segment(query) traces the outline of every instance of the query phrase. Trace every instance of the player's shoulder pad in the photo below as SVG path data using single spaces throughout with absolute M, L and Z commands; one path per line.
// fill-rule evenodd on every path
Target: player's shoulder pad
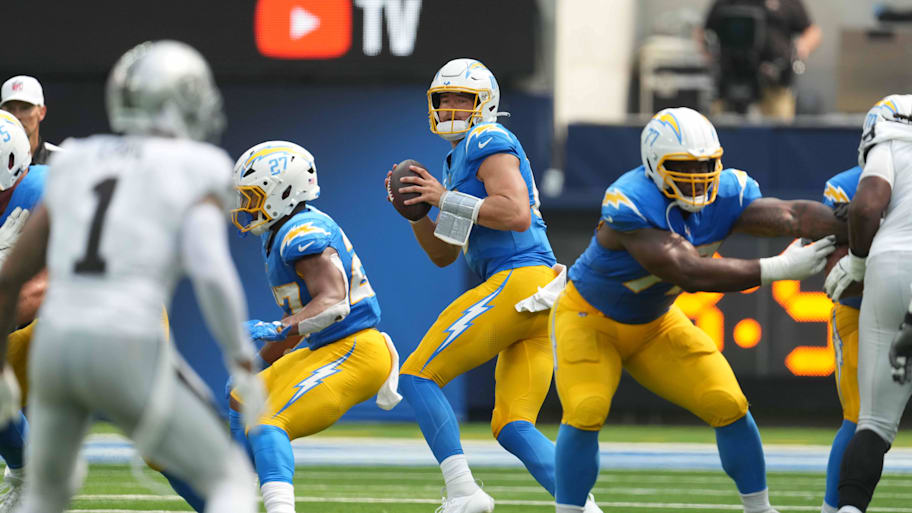
M 279 234 L 281 238 L 279 250 L 281 258 L 287 262 L 292 262 L 304 256 L 322 253 L 332 242 L 338 227 L 330 217 L 314 209 L 309 209 L 295 215 L 283 226 Z
M 650 220 L 652 210 L 664 210 L 664 202 L 663 197 L 650 179 L 645 176 L 644 170 L 642 166 L 627 172 L 607 188 L 602 198 L 601 209 L 601 219 L 614 229 L 620 231 L 628 231 L 653 226 Z
M 742 170 L 731 168 L 727 168 L 722 171 L 719 182 L 719 190 L 717 200 L 736 200 L 738 205 L 744 207 L 754 200 L 762 196 L 758 183 L 746 172 Z
M 849 203 L 854 195 L 862 170 L 861 166 L 856 166 L 831 177 L 826 183 L 823 194 L 823 203 L 831 207 L 841 203 Z
M 502 153 L 510 153 L 519 156 L 518 147 L 519 143 L 515 135 L 502 125 L 498 123 L 483 123 L 471 129 L 465 140 L 466 159 L 470 161 L 482 159 L 493 154 Z
M 217 198 L 224 208 L 231 208 L 235 201 L 236 192 L 233 186 L 233 161 L 225 150 L 209 143 L 189 140 L 183 140 L 184 150 L 189 168 L 185 176 L 194 183 L 197 188 L 194 196 L 202 197 L 213 196 Z

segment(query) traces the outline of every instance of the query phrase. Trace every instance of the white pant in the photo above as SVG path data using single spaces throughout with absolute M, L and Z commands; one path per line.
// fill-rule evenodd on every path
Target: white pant
M 858 374 L 860 405 L 858 429 L 871 429 L 889 443 L 894 441 L 903 411 L 912 392 L 912 382 L 900 386 L 892 380 L 889 358 L 890 345 L 899 328 L 910 302 L 910 284 L 912 280 L 912 252 L 891 252 L 874 255 L 868 259 L 864 281 L 864 294 L 859 317 L 859 341 Z
M 75 331 L 56 326 L 46 315 L 37 326 L 29 360 L 30 396 L 30 431 L 26 454 L 26 493 L 21 511 L 27 513 L 55 513 L 63 511 L 74 491 L 60 483 L 68 483 L 92 414 L 97 412 L 111 420 L 133 438 L 138 434 L 145 439 L 136 441 L 145 457 L 185 480 L 207 499 L 207 512 L 253 513 L 255 509 L 255 491 L 251 467 L 239 447 L 232 443 L 224 425 L 209 405 L 197 396 L 177 374 L 159 337 L 152 335 L 147 339 Z M 153 402 L 161 405 L 157 415 L 142 415 Z M 164 389 L 169 396 L 152 399 Z

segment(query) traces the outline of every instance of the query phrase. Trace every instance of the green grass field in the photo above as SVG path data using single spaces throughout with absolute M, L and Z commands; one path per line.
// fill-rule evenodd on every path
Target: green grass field
M 442 480 L 437 467 L 299 467 L 294 478 L 298 512 L 353 512 L 390 513 L 433 512 L 440 503 Z M 672 471 L 604 470 L 593 492 L 604 512 L 662 513 L 681 512 L 742 512 L 733 483 L 720 471 Z M 167 488 L 167 482 L 148 468 L 141 473 L 156 483 L 154 487 L 141 484 L 128 466 L 94 465 L 85 484 L 70 506 L 72 511 L 90 512 L 165 511 L 190 511 L 189 507 Z M 497 502 L 496 512 L 553 512 L 553 499 L 521 468 L 477 468 L 474 473 Z M 824 487 L 823 473 L 769 473 L 769 483 L 772 501 L 781 513 L 819 511 Z M 614 442 L 713 442 L 712 430 L 704 427 L 608 426 L 602 433 L 602 440 Z M 869 512 L 876 513 L 912 513 L 912 475 L 884 475 Z M 341 424 L 317 436 L 376 437 L 420 437 L 414 424 Z M 765 443 L 828 444 L 834 434 L 831 430 L 770 428 L 762 431 Z M 466 424 L 462 430 L 465 439 L 491 438 L 485 424 Z M 543 431 L 553 439 L 557 426 L 543 426 Z M 112 428 L 100 424 L 93 432 L 112 432 Z M 910 436 L 902 437 L 902 444 L 910 445 Z

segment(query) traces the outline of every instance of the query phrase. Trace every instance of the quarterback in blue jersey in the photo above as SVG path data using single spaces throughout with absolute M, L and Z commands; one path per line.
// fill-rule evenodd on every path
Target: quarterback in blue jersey
M 556 359 L 556 385 L 564 411 L 556 448 L 557 512 L 580 512 L 598 475 L 598 433 L 606 418 L 623 368 L 646 388 L 690 411 L 715 428 L 722 467 L 737 484 L 746 513 L 772 513 L 765 480 L 765 463 L 758 430 L 749 412 L 747 402 L 728 363 L 708 335 L 695 326 L 673 302 L 680 291 L 737 291 L 783 279 L 802 279 L 822 270 L 836 238 L 826 236 L 837 233 L 844 241 L 847 227 L 823 203 L 762 198 L 757 183 L 744 171 L 721 168 L 722 149 L 713 125 L 702 115 L 686 107 L 662 110 L 645 126 L 641 136 L 642 166 L 627 172 L 606 189 L 601 208 L 601 219 L 589 246 L 570 270 L 568 285 L 552 308 L 550 324 Z M 762 259 L 709 258 L 729 234 L 736 232 L 762 236 L 786 236 L 822 239 L 810 244 L 793 243 L 781 255 Z
M 280 322 L 249 321 L 248 326 L 253 340 L 269 342 L 261 352 L 268 367 L 260 373 L 268 392 L 268 412 L 245 434 L 254 458 L 267 513 L 294 513 L 294 498 L 292 480 L 295 467 L 290 440 L 310 435 L 329 427 L 354 405 L 378 394 L 377 404 L 388 410 L 397 404 L 398 355 L 388 336 L 375 329 L 380 319 L 380 306 L 351 242 L 332 218 L 307 203 L 320 195 L 314 157 L 299 145 L 284 141 L 268 141 L 245 151 L 235 164 L 235 184 L 240 196 L 239 208 L 232 211 L 232 220 L 239 230 L 260 235 L 268 282 L 284 315 Z M 236 434 L 241 423 L 237 415 L 237 397 L 232 393 L 231 421 Z
M 419 193 L 405 204 L 424 202 L 441 209 L 435 222 L 425 216 L 411 224 L 416 239 L 436 266 L 448 266 L 464 252 L 468 265 L 485 281 L 457 298 L 439 316 L 401 368 L 401 393 L 414 409 L 420 428 L 442 470 L 447 494 L 439 511 L 446 513 L 492 512 L 495 502 L 474 481 L 460 442 L 458 422 L 441 389 L 449 381 L 497 356 L 495 402 L 491 423 L 492 433 L 504 448 L 519 458 L 534 477 L 550 493 L 554 493 L 554 445 L 536 429 L 535 422 L 550 385 L 554 360 L 547 334 L 547 311 L 566 279 L 563 265 L 557 267 L 538 208 L 538 197 L 530 164 L 520 143 L 508 129 L 497 123 L 499 91 L 494 75 L 476 59 L 454 59 L 443 66 L 435 76 L 427 93 L 430 129 L 452 145 L 443 165 L 442 184 L 423 168 L 412 166 L 418 176 L 403 176 L 399 193 Z M 586 512 L 601 511 L 589 499 Z
M 47 167 L 43 165 L 30 165 L 30 145 L 24 129 L 14 115 L 0 110 L 0 162 L 10 165 L 0 166 L 0 247 L 0 262 L 5 260 L 29 214 L 40 200 L 43 193 Z M 18 385 L 23 406 L 28 401 L 27 357 L 34 327 L 34 318 L 43 297 L 47 282 L 47 274 L 43 273 L 27 283 L 20 294 L 17 306 L 17 324 L 20 328 L 9 335 L 9 342 L 7 358 Z M 24 440 L 29 426 L 21 410 L 13 420 L 0 429 L 0 453 L 7 465 L 4 474 L 5 493 L 0 498 L 0 512 L 13 511 L 20 501 L 24 472 L 23 466 Z
M 838 486 L 842 457 L 848 444 L 855 432 L 859 414 L 859 397 L 857 371 L 858 367 L 858 338 L 859 312 L 861 301 L 861 295 L 844 294 L 833 306 L 828 327 L 833 344 L 835 360 L 835 373 L 838 395 L 843 411 L 843 421 L 834 438 L 828 460 L 826 478 L 826 490 L 821 513 L 836 513 L 839 501 Z M 836 216 L 847 221 L 848 207 L 855 194 L 862 170 L 859 165 L 832 176 L 826 183 L 823 195 L 823 203 L 833 209 Z

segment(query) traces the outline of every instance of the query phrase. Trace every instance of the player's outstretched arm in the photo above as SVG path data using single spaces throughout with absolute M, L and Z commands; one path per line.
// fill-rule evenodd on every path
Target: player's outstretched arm
M 836 235 L 838 243 L 848 241 L 848 231 L 846 222 L 837 218 L 832 208 L 818 202 L 809 200 L 798 200 L 788 201 L 775 198 L 759 198 L 746 207 L 731 231 L 764 237 L 791 237 L 817 240 L 832 234 Z
M 691 243 L 676 233 L 652 228 L 644 228 L 627 232 L 615 231 L 603 223 L 599 228 L 597 236 L 599 244 L 609 249 L 625 249 L 649 272 L 665 281 L 673 283 L 687 291 L 728 292 L 741 290 L 783 279 L 800 279 L 820 271 L 825 264 L 826 256 L 833 251 L 833 239 L 825 239 L 806 246 L 794 243 L 782 254 L 774 257 L 748 260 L 733 258 L 703 258 Z
M 210 198 L 191 208 L 186 217 L 181 235 L 181 255 L 184 268 L 192 281 L 194 290 L 203 315 L 210 330 L 222 348 L 235 390 L 241 398 L 241 413 L 248 427 L 255 424 L 265 408 L 266 399 L 264 386 L 257 375 L 254 360 L 254 347 L 243 325 L 247 311 L 246 302 L 237 272 L 230 255 L 223 212 L 215 198 Z
M 761 284 L 760 266 L 757 260 L 747 260 L 731 258 L 703 258 L 691 243 L 676 233 L 652 228 L 644 228 L 627 232 L 615 231 L 603 223 L 598 230 L 597 238 L 600 244 L 610 249 L 624 249 L 649 272 L 665 281 L 673 283 L 688 292 L 706 291 L 711 292 L 726 292 L 744 290 Z

